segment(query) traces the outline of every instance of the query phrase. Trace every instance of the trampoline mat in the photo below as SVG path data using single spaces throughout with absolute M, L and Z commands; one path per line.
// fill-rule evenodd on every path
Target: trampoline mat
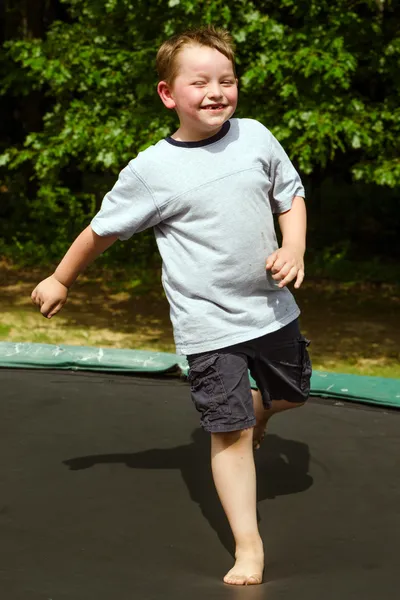
M 266 439 L 256 456 L 258 480 L 258 518 L 268 560 L 263 585 L 239 588 L 223 584 L 222 577 L 232 565 L 232 537 L 215 492 L 210 471 L 209 437 L 199 427 L 198 416 L 191 402 L 188 385 L 178 379 L 50 371 L 0 370 L 0 587 L 4 600 L 75 600 L 232 599 L 298 599 L 317 600 L 398 598 L 400 533 L 400 411 L 369 408 L 313 398 L 305 407 L 272 418 Z

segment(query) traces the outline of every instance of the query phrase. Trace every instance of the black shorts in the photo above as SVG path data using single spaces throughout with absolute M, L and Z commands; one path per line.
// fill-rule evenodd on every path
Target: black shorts
M 197 410 L 201 413 L 201 425 L 207 431 L 213 433 L 240 430 L 253 427 L 256 423 L 248 371 L 250 372 L 260 390 L 265 408 L 271 407 L 271 400 L 283 399 L 295 403 L 303 403 L 307 400 L 310 390 L 311 364 L 307 349 L 309 342 L 300 332 L 297 319 L 279 330 L 255 339 L 220 349 L 187 356 L 189 367 L 189 379 L 193 401 Z

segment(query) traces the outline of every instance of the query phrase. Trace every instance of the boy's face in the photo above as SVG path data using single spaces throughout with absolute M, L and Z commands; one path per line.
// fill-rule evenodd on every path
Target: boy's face
M 216 49 L 205 46 L 185 46 L 180 52 L 177 58 L 178 64 L 178 73 L 171 86 L 161 81 L 157 89 L 165 105 L 169 108 L 175 108 L 180 120 L 180 127 L 177 133 L 179 138 L 185 141 L 196 141 L 207 138 L 217 133 L 225 122 L 232 116 L 236 108 L 238 95 L 237 82 L 231 61 Z

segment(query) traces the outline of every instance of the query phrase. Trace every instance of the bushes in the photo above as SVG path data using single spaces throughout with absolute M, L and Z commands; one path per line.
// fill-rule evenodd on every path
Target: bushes
M 156 49 L 164 38 L 189 26 L 212 22 L 230 29 L 237 43 L 240 84 L 240 107 L 237 115 L 257 118 L 266 124 L 282 143 L 304 177 L 309 175 L 311 221 L 317 247 L 328 231 L 331 245 L 343 241 L 344 232 L 354 240 L 358 225 L 351 200 L 345 211 L 337 182 L 345 182 L 350 193 L 352 180 L 372 185 L 365 189 L 368 207 L 362 214 L 364 221 L 382 213 L 380 204 L 387 201 L 388 229 L 398 213 L 389 193 L 377 191 L 400 186 L 400 110 L 397 104 L 400 90 L 400 9 L 395 2 L 368 0 L 306 1 L 234 0 L 228 5 L 221 0 L 137 0 L 65 0 L 67 11 L 61 20 L 53 21 L 42 38 L 18 34 L 6 43 L 1 60 L 0 73 L 10 119 L 15 118 L 17 134 L 11 144 L 9 127 L 3 139 L 0 159 L 1 219 L 0 232 L 4 249 L 25 253 L 30 261 L 54 257 L 86 225 L 123 166 L 142 149 L 171 132 L 176 125 L 174 115 L 164 110 L 155 91 L 157 80 L 154 65 Z M 323 215 L 341 213 L 339 231 L 332 231 Z M 34 98 L 36 118 L 23 110 L 15 117 L 15 106 L 31 106 Z M 377 238 L 387 239 L 385 229 Z M 332 189 L 324 184 L 330 177 Z

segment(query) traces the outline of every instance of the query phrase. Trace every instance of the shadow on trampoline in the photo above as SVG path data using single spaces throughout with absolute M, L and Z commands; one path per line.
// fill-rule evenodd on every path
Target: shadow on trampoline
M 233 537 L 216 492 L 212 478 L 210 466 L 210 443 L 208 434 L 198 428 L 191 433 L 192 443 L 171 448 L 157 448 L 134 453 L 120 453 L 92 455 L 72 458 L 62 462 L 71 470 L 76 471 L 91 468 L 100 464 L 124 464 L 131 469 L 179 469 L 192 501 L 198 504 L 202 514 L 212 528 L 227 551 L 234 557 Z M 257 496 L 258 502 L 268 499 L 272 500 L 278 496 L 299 493 L 311 487 L 313 480 L 309 473 L 310 452 L 307 445 L 301 442 L 286 439 L 274 434 L 266 436 L 262 446 L 256 453 L 257 485 Z M 258 512 L 258 522 L 262 520 Z

